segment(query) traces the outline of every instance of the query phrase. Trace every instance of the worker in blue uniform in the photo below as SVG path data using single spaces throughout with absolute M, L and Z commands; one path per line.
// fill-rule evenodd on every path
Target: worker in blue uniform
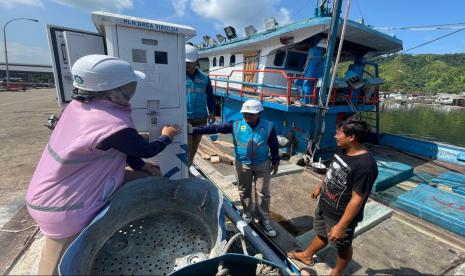
M 199 57 L 197 48 L 187 43 L 185 47 L 186 54 L 185 58 L 186 64 L 186 84 L 187 114 L 188 124 L 195 127 L 195 126 L 206 125 L 208 120 L 215 121 L 215 111 L 216 105 L 210 78 L 197 68 L 198 60 Z M 202 136 L 201 134 L 188 134 L 188 146 L 189 150 L 188 161 L 188 166 L 191 166 Z
M 267 236 L 274 237 L 277 235 L 271 224 L 269 212 L 270 212 L 270 183 L 271 173 L 275 174 L 278 170 L 279 160 L 279 147 L 276 133 L 272 123 L 260 118 L 260 114 L 263 110 L 262 104 L 256 100 L 247 100 L 243 105 L 241 111 L 243 118 L 234 122 L 197 127 L 192 128 L 193 134 L 198 134 L 231 133 L 233 137 L 235 156 L 235 166 L 240 198 L 243 208 L 243 219 L 248 223 L 252 222 L 253 216 L 258 219 L 259 223 Z M 253 182 L 255 182 L 255 201 L 252 197 Z

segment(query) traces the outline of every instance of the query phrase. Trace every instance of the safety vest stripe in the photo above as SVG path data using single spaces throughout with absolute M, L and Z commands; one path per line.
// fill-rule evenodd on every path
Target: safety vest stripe
M 109 160 L 116 159 L 120 156 L 119 155 L 118 153 L 111 153 L 100 156 L 93 157 L 89 158 L 71 159 L 67 159 L 60 157 L 58 153 L 54 150 L 50 144 L 48 144 L 48 151 L 50 155 L 53 159 L 59 163 L 64 164 L 73 164 L 84 163 L 93 161 L 98 160 Z
M 84 203 L 82 202 L 83 203 L 72 204 L 74 205 L 56 206 L 43 206 L 33 205 L 29 203 L 26 203 L 29 208 L 39 211 L 50 212 L 55 212 L 70 211 L 80 209 L 84 207 Z

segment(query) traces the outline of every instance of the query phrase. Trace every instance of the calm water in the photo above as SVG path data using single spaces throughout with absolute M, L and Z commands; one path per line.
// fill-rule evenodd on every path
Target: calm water
M 380 116 L 381 132 L 385 132 L 418 138 L 446 143 L 463 147 L 465 147 L 465 108 L 461 107 L 445 106 L 433 105 L 413 104 L 382 103 Z

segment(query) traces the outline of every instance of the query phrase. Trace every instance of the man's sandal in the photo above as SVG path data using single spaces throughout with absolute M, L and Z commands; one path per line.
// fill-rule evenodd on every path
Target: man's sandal
M 302 267 L 300 266 L 306 267 L 310 267 L 314 266 L 315 262 L 314 262 L 313 258 L 308 257 L 308 258 L 297 257 L 296 253 L 302 253 L 300 252 L 294 251 L 290 251 L 287 253 L 287 257 L 292 260 L 296 262 L 300 269 Z

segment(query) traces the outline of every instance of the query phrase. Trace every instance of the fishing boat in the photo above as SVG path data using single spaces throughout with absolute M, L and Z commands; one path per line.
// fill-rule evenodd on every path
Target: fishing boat
M 338 123 L 351 118 L 358 118 L 368 121 L 372 130 L 368 148 L 374 153 L 380 171 L 365 212 L 365 219 L 357 234 L 355 264 L 347 268 L 350 273 L 425 273 L 442 274 L 465 270 L 464 260 L 461 256 L 465 251 L 465 149 L 451 145 L 394 135 L 380 132 L 379 86 L 383 83 L 376 60 L 381 56 L 398 53 L 402 48 L 402 41 L 362 23 L 340 18 L 340 1 L 331 8 L 326 1 L 318 2 L 314 17 L 282 26 L 273 17 L 265 21 L 265 31 L 257 32 L 254 26 L 245 27 L 245 37 L 238 37 L 236 30 L 231 26 L 225 28 L 225 36 L 218 34 L 215 39 L 205 35 L 199 45 L 202 62 L 209 65 L 208 71 L 218 104 L 217 112 L 222 123 L 242 118 L 239 111 L 243 102 L 249 99 L 259 99 L 264 107 L 261 117 L 274 123 L 283 156 L 290 157 L 279 180 L 272 180 L 272 210 L 279 233 L 277 238 L 270 241 L 283 255 L 286 251 L 305 247 L 313 236 L 311 217 L 317 204 L 310 202 L 308 194 L 322 179 L 312 172 L 301 172 L 294 164 L 310 166 L 320 159 L 327 165 L 337 146 L 333 137 Z M 231 187 L 235 180 L 233 170 L 196 158 L 196 165 L 218 187 Z M 331 264 L 330 252 L 320 254 L 323 263 Z M 337 67 L 343 61 L 350 65 L 336 75 Z M 234 201 L 238 198 L 232 193 L 225 193 Z M 211 177 L 212 167 L 220 174 Z M 316 270 L 321 273 L 330 272 L 321 267 Z M 226 141 L 231 140 L 226 136 L 219 136 Z M 220 150 L 228 152 L 227 147 Z M 401 234 L 412 235 L 407 238 Z

